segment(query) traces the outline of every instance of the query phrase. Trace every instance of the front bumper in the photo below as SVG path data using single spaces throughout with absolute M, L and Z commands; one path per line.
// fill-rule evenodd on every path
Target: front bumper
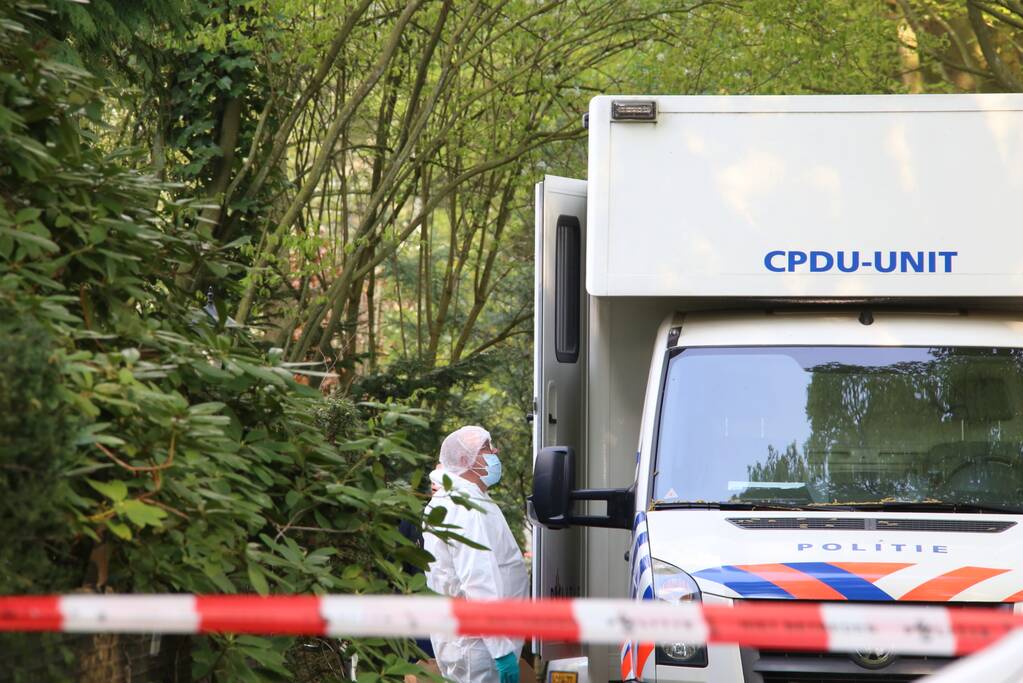
M 799 650 L 758 649 L 728 645 L 710 645 L 708 649 L 708 667 L 697 668 L 657 665 L 656 670 L 656 682 L 689 683 L 735 682 L 758 683 L 799 683 L 813 681 L 829 681 L 845 683 L 874 683 L 904 681 L 913 681 L 936 672 L 956 659 L 951 657 L 923 656 L 893 656 L 879 661 L 868 653 L 861 654 L 808 652 Z M 731 605 L 738 601 L 705 593 L 702 598 L 706 604 Z M 1002 609 L 1013 609 L 1012 604 L 999 604 Z M 968 606 L 981 606 L 975 603 Z

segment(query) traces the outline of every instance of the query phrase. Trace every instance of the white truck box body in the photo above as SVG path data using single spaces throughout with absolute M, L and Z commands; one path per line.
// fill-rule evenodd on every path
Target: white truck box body
M 1019 230 L 1019 203 L 1023 190 L 1023 94 L 963 96 L 657 97 L 657 122 L 611 121 L 610 110 L 614 97 L 595 97 L 590 107 L 587 290 L 594 296 L 882 297 L 1013 296 L 1023 295 L 1023 230 Z

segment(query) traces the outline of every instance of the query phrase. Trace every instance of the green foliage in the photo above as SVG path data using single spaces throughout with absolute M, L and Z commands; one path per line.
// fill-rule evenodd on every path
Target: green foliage
M 61 542 L 68 534 L 59 501 L 70 494 L 62 475 L 67 468 L 77 422 L 62 396 L 59 354 L 54 337 L 35 320 L 18 321 L 1 316 L 4 321 L 0 326 L 0 492 L 0 530 L 5 536 L 5 552 L 0 555 L 0 572 L 4 593 L 47 589 L 49 581 L 59 586 L 73 580 L 74 572 L 68 565 L 65 548 Z
M 161 115 L 155 125 L 161 125 L 168 146 L 181 157 L 169 169 L 174 177 L 190 184 L 200 191 L 213 183 L 218 161 L 227 152 L 219 147 L 225 109 L 231 99 L 242 99 L 246 110 L 259 111 L 265 103 L 267 89 L 252 54 L 253 41 L 247 34 L 257 29 L 245 17 L 248 2 L 217 2 L 197 8 L 187 31 L 160 53 L 161 70 L 154 76 L 154 85 L 164 92 Z M 250 144 L 254 125 L 248 125 L 235 145 L 245 150 Z
M 193 204 L 173 198 L 181 189 L 132 170 L 127 153 L 103 154 L 93 132 L 104 125 L 99 83 L 85 71 L 54 58 L 44 11 L 21 4 L 0 16 L 0 419 L 0 530 L 6 541 L 0 560 L 0 593 L 67 591 L 87 587 L 129 591 L 302 593 L 419 591 L 424 579 L 403 574 L 402 562 L 423 566 L 428 557 L 396 531 L 399 519 L 419 521 L 424 497 L 398 475 L 423 468 L 423 459 L 406 441 L 405 432 L 425 425 L 422 415 L 391 404 L 327 403 L 259 347 L 248 331 L 219 325 L 179 284 L 177 275 L 198 255 L 211 266 L 228 272 L 236 268 L 204 234 Z M 193 648 L 194 676 L 206 680 L 263 680 L 289 677 L 288 639 L 225 636 L 200 639 Z M 406 666 L 409 645 L 361 640 L 348 648 L 379 671 Z
M 117 47 L 135 39 L 155 26 L 177 30 L 183 27 L 192 8 L 198 5 L 194 0 L 92 0 L 85 2 L 77 0 L 49 3 L 47 22 L 50 31 L 59 39 L 67 39 L 73 43 L 74 50 L 92 66 L 96 66 L 98 60 L 115 58 Z
M 849 2 L 842 0 L 796 0 L 788 3 L 775 0 L 750 0 L 740 3 L 710 3 L 671 26 L 671 35 L 660 42 L 651 41 L 646 51 L 623 63 L 615 73 L 627 93 L 702 94 L 827 94 L 882 93 L 899 91 L 896 27 L 888 11 L 879 1 Z

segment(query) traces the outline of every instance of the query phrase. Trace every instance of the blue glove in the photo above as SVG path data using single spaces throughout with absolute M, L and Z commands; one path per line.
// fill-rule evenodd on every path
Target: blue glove
M 518 659 L 514 653 L 510 653 L 496 659 L 495 660 L 496 667 L 499 674 L 499 679 L 500 683 L 519 683 L 519 668 Z

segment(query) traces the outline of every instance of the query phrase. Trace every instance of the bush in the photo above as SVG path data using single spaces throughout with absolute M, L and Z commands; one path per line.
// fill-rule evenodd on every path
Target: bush
M 247 330 L 225 326 L 224 316 L 205 311 L 178 283 L 178 274 L 202 265 L 212 273 L 239 272 L 210 242 L 190 202 L 174 201 L 172 187 L 130 169 L 125 150 L 104 155 L 92 132 L 104 125 L 98 84 L 90 74 L 53 58 L 55 44 L 46 37 L 44 11 L 23 2 L 0 10 L 0 493 L 5 552 L 0 557 L 0 593 L 80 590 L 292 593 L 418 591 L 425 581 L 402 573 L 402 561 L 422 566 L 427 556 L 396 532 L 399 519 L 419 520 L 425 496 L 417 490 L 425 459 L 407 445 L 406 431 L 426 426 L 423 416 L 395 405 L 328 402 L 295 379 L 294 370 L 280 365 Z M 200 639 L 192 646 L 193 674 L 200 679 L 236 681 L 289 677 L 291 639 L 220 636 Z M 370 677 L 395 676 L 407 669 L 408 645 L 377 640 L 352 643 Z

